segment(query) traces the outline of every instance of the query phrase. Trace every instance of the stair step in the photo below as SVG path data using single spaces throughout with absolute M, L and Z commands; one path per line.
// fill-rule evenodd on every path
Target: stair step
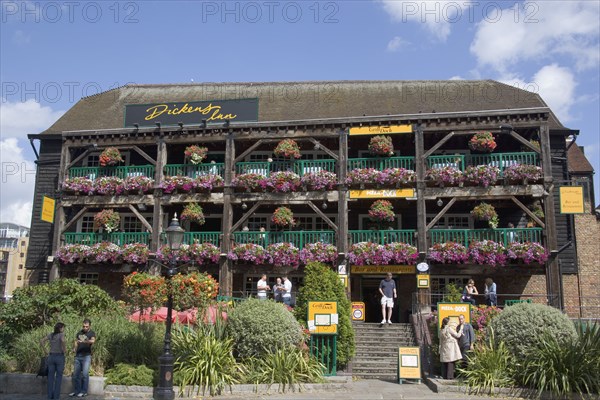
M 397 373 L 393 374 L 389 374 L 369 373 L 353 373 L 353 376 L 356 377 L 364 379 L 376 379 L 384 381 L 389 381 L 396 382 L 397 380 Z

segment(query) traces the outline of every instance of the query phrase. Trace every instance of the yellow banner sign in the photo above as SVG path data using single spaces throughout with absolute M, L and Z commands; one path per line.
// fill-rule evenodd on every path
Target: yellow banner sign
M 47 222 L 52 223 L 54 222 L 55 206 L 55 200 L 51 198 L 44 196 L 43 197 L 43 201 L 41 215 L 41 220 Z
M 462 314 L 465 318 L 465 322 L 470 323 L 470 303 L 438 303 L 437 307 L 438 309 L 438 328 L 441 329 L 442 320 L 446 317 L 451 318 L 449 323 L 455 327 L 459 324 L 458 316 Z
M 584 213 L 584 205 L 583 186 L 566 186 L 559 188 L 560 198 L 560 214 L 579 214 Z
M 335 301 L 328 302 L 324 301 L 319 301 L 317 302 L 308 302 L 308 318 L 307 323 L 310 334 L 322 334 L 337 335 L 338 316 L 337 309 L 337 302 Z
M 417 277 L 417 287 L 420 288 L 429 288 L 430 286 L 430 275 L 428 274 L 418 274 Z
M 384 274 L 389 272 L 397 274 L 415 274 L 416 270 L 415 266 L 411 265 L 353 265 L 351 268 L 351 274 Z
M 412 133 L 412 125 L 388 125 L 386 126 L 376 126 L 354 127 L 349 129 L 349 135 L 368 135 L 387 134 Z
M 421 379 L 420 351 L 420 347 L 399 347 L 398 356 L 398 378 L 401 384 L 401 379 Z
M 377 190 L 350 190 L 350 198 L 353 199 L 378 198 L 408 198 L 415 197 L 415 190 L 411 188 L 407 188 L 405 189 L 399 189 Z

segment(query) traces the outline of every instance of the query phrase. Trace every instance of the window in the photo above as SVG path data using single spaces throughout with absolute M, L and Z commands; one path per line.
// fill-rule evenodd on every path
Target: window
M 473 229 L 473 220 L 469 214 L 446 214 L 441 217 L 433 227 L 433 229 Z M 427 214 L 426 219 L 427 225 L 432 221 L 436 214 Z
M 80 227 L 78 231 L 83 233 L 87 233 L 94 232 L 94 216 L 92 215 L 86 215 L 81 218 L 80 223 Z
M 18 281 L 21 281 L 22 280 L 22 276 L 20 275 L 18 275 L 17 278 Z
M 369 214 L 359 214 L 359 224 L 360 230 L 366 230 L 373 229 L 377 230 L 393 228 L 395 230 L 400 230 L 402 225 L 401 222 L 401 215 L 396 213 L 396 218 L 395 222 L 391 223 L 387 222 L 379 224 L 378 222 L 374 222 L 370 220 Z
M 84 284 L 97 285 L 98 283 L 99 274 L 97 273 L 80 273 L 79 276 L 79 283 Z
M 21 259 L 22 258 L 26 257 L 25 256 L 25 255 L 22 251 L 20 254 Z
M 306 214 L 296 214 L 295 212 L 294 217 L 299 223 L 298 229 L 307 231 L 332 230 L 332 228 L 323 220 L 318 216 L 313 214 L 308 215 Z M 270 231 L 276 231 L 276 226 L 271 221 L 271 214 L 267 215 L 255 214 L 256 215 L 248 219 L 246 224 L 249 231 L 259 231 L 261 227 L 265 227 L 265 230 Z M 332 214 L 326 216 L 335 223 L 337 217 Z
M 146 232 L 147 230 L 141 221 L 134 215 L 127 215 L 122 218 L 122 222 L 123 232 Z M 152 225 L 152 217 L 145 217 L 149 224 Z
M 0 261 L 7 261 L 9 257 L 9 252 L 6 251 L 2 251 L 0 254 Z
M 445 293 L 445 289 L 448 284 L 454 284 L 460 287 L 464 287 L 470 278 L 461 276 L 432 276 L 430 282 L 430 288 L 432 296 L 432 302 L 435 303 L 442 301 Z
M 23 264 L 19 264 L 18 269 L 21 270 L 23 269 Z
M 27 246 L 26 245 L 26 241 L 21 241 L 21 247 Z

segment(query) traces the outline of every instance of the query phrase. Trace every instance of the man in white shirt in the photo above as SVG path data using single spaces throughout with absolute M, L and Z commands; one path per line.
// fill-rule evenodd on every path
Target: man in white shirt
M 292 284 L 290 280 L 289 280 L 287 276 L 282 277 L 284 281 L 283 288 L 283 294 L 282 296 L 284 304 L 288 306 L 291 306 L 291 298 Z
M 266 274 L 263 274 L 261 278 L 257 283 L 257 296 L 259 300 L 266 300 L 267 298 L 267 291 L 271 289 L 267 283 L 267 278 Z

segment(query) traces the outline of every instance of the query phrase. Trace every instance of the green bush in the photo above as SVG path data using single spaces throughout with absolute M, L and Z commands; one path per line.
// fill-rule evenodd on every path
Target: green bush
M 302 331 L 300 325 L 283 304 L 255 299 L 250 299 L 237 305 L 228 315 L 227 334 L 234 339 L 234 346 L 240 357 L 244 358 L 255 356 L 260 356 L 266 353 L 273 352 L 280 348 L 299 345 L 302 340 Z
M 354 332 L 350 319 L 351 313 L 351 303 L 346 294 L 346 290 L 337 273 L 324 264 L 318 262 L 308 263 L 305 269 L 304 285 L 300 289 L 296 304 L 294 311 L 296 318 L 306 326 L 308 305 L 308 301 L 337 301 L 338 315 L 337 360 L 338 366 L 342 366 L 348 363 L 355 353 Z
M 461 302 L 462 297 L 463 289 L 462 287 L 458 285 L 453 283 L 448 283 L 445 287 L 443 302 L 457 303 Z
M 153 370 L 143 365 L 138 366 L 134 365 L 119 363 L 113 368 L 107 371 L 105 375 L 106 379 L 105 384 L 109 385 L 142 386 L 153 386 Z
M 281 391 L 285 392 L 286 386 L 290 387 L 295 384 L 306 383 L 320 383 L 324 382 L 323 373 L 325 366 L 313 358 L 297 347 L 290 347 L 286 349 L 279 349 L 273 353 L 269 353 L 261 357 L 252 358 L 246 361 L 248 366 L 249 374 L 246 382 L 254 384 L 270 384 L 279 383 Z
M 554 308 L 539 304 L 522 303 L 507 307 L 501 313 L 492 320 L 490 326 L 494 330 L 497 340 L 505 342 L 508 349 L 517 359 L 524 358 L 530 348 L 534 348 L 537 344 L 541 342 L 544 332 L 548 332 L 549 335 L 556 338 L 558 342 L 565 345 L 571 343 L 576 337 L 576 332 L 573 324 L 566 315 Z
M 209 392 L 211 396 L 221 393 L 225 386 L 238 383 L 244 371 L 243 366 L 237 364 L 233 354 L 233 342 L 232 338 L 220 340 L 211 335 L 204 335 L 203 331 L 185 327 L 187 328 L 174 330 L 172 338 L 173 351 L 176 358 L 174 372 L 174 382 L 181 387 L 181 392 L 184 393 L 186 386 L 192 386 L 191 393 L 195 390 L 197 394 Z M 189 396 L 190 392 L 185 394 Z

